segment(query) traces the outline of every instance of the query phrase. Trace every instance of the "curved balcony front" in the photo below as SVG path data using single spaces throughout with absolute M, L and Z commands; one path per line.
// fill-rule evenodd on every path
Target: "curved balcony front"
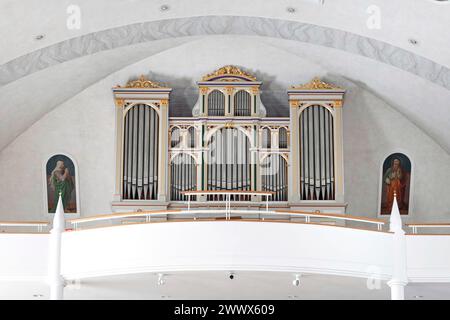
M 314 273 L 388 279 L 391 273 L 392 249 L 391 251 L 392 233 L 298 222 L 225 220 L 225 221 L 185 221 L 155 222 L 88 229 L 62 233 L 62 275 L 69 279 L 78 279 L 97 276 L 147 272 L 191 271 L 208 270 L 229 270 L 280 271 Z

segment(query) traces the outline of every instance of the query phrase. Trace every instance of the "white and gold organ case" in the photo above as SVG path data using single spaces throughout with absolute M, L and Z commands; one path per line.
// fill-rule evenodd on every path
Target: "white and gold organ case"
M 289 102 L 289 114 L 284 117 L 270 117 L 260 97 L 262 83 L 252 75 L 235 66 L 225 66 L 202 78 L 198 83 L 198 100 L 192 108 L 192 117 L 169 117 L 171 88 L 143 77 L 127 83 L 125 87 L 116 86 L 113 90 L 116 106 L 116 186 L 112 206 L 114 211 L 151 210 L 185 207 L 187 198 L 184 191 L 217 190 L 215 195 L 199 195 L 193 198 L 193 207 L 213 207 L 223 201 L 220 191 L 271 191 L 270 207 L 275 208 L 290 208 L 310 211 L 345 212 L 343 173 L 342 109 L 345 90 L 315 78 L 308 84 L 288 88 L 286 98 Z M 264 208 L 264 197 L 256 195 L 242 195 L 238 194 L 232 196 L 233 206 Z

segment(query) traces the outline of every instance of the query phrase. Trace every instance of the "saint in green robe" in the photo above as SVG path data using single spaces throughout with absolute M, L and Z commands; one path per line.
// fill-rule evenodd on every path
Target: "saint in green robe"
M 54 205 L 50 212 L 51 213 L 55 213 L 59 197 L 59 194 L 61 194 L 62 203 L 66 212 L 67 205 L 70 200 L 72 192 L 74 188 L 74 184 L 72 179 L 68 172 L 68 171 L 59 170 L 55 169 L 52 173 L 50 180 L 51 185 L 54 189 Z

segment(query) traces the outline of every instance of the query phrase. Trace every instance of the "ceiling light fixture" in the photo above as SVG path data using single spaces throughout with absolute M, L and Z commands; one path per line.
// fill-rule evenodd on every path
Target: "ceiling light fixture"
M 165 284 L 164 274 L 160 274 L 162 273 L 158 274 L 158 280 L 157 284 L 160 286 Z
M 419 295 L 414 295 L 413 298 L 418 299 L 424 298 L 422 297 L 424 296 Z
M 296 11 L 296 9 L 292 7 L 288 7 L 286 8 L 287 12 L 291 13 L 295 13 Z
M 417 45 L 418 43 L 419 42 L 415 39 L 412 38 L 408 39 L 408 42 L 413 45 Z
M 296 273 L 295 278 L 292 282 L 293 286 L 299 286 L 300 284 L 300 276 L 301 275 L 297 274 Z
M 160 9 L 161 11 L 165 11 L 169 10 L 169 6 L 165 4 L 161 6 Z
M 42 40 L 44 37 L 44 35 L 42 34 L 35 36 L 35 39 L 38 40 Z
M 43 294 L 33 294 L 33 297 L 38 298 L 43 297 Z

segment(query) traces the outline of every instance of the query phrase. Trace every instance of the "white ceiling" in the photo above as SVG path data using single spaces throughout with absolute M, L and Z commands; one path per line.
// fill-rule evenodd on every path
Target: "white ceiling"
M 229 271 L 213 271 L 209 272 L 188 272 L 170 273 L 164 276 L 165 285 L 158 285 L 158 275 L 154 273 L 125 275 L 85 279 L 71 283 L 65 288 L 64 299 L 182 299 L 204 299 L 208 300 L 217 299 L 266 299 L 283 300 L 292 299 L 296 300 L 319 299 L 390 299 L 390 290 L 385 282 L 375 283 L 369 280 L 369 284 L 372 289 L 367 288 L 368 280 L 363 278 L 357 278 L 307 274 L 300 276 L 300 287 L 293 286 L 294 274 L 278 272 L 235 272 L 235 279 L 229 280 Z M 43 282 L 0 282 L 0 299 L 49 299 L 49 288 Z M 405 299 L 450 299 L 450 285 L 443 283 L 416 283 L 407 285 L 405 292 Z
M 0 47 L 9 49 L 0 51 L 0 79 L 7 79 L 11 74 L 1 71 L 2 66 L 17 64 L 18 75 L 10 82 L 0 87 L 0 151 L 35 122 L 59 105 L 102 79 L 136 64 L 148 63 L 146 68 L 136 68 L 139 73 L 155 72 L 164 81 L 185 77 L 194 84 L 201 76 L 223 64 L 237 64 L 264 75 L 263 82 L 272 83 L 272 89 L 282 90 L 295 83 L 305 82 L 318 75 L 337 82 L 357 85 L 386 101 L 426 133 L 449 153 L 450 149 L 450 90 L 443 83 L 450 85 L 450 81 L 435 66 L 450 67 L 450 38 L 448 34 L 448 17 L 450 13 L 450 3 L 441 3 L 431 0 L 384 0 L 374 1 L 326 0 L 323 6 L 304 0 L 270 2 L 261 0 L 245 1 L 236 0 L 218 1 L 197 0 L 189 1 L 98 0 L 94 1 L 79 1 L 82 23 L 80 31 L 66 29 L 67 7 L 72 1 L 46 0 L 45 5 L 31 0 L 0 0 Z M 289 40 L 272 32 L 271 21 L 263 21 L 260 27 L 272 36 L 220 35 L 175 37 L 115 47 L 108 50 L 108 42 L 100 52 L 85 46 L 87 52 L 77 56 L 78 45 L 83 41 L 81 36 L 142 22 L 211 15 L 260 17 L 296 21 L 329 28 L 313 35 L 318 37 L 332 30 L 350 32 L 341 41 L 348 41 L 346 50 L 335 49 L 322 40 L 304 42 Z M 373 30 L 366 28 L 369 5 L 378 5 L 381 11 L 381 29 Z M 415 60 L 398 63 L 397 59 L 411 58 L 391 48 L 378 49 L 375 39 L 416 54 Z M 45 56 L 36 50 L 46 48 L 60 54 L 72 50 L 69 56 L 60 61 L 54 56 Z M 361 35 L 370 41 L 357 49 L 352 49 L 361 39 L 353 39 L 351 34 Z M 126 28 L 111 36 L 117 41 L 128 36 Z M 184 25 L 175 25 L 178 32 L 190 34 Z M 420 55 L 435 62 L 434 67 L 426 61 L 419 62 Z M 420 42 L 413 47 L 407 40 L 412 37 Z M 37 34 L 45 34 L 45 39 L 38 41 L 34 39 Z M 288 13 L 286 7 L 295 7 L 296 13 Z M 169 10 L 162 12 L 160 6 L 167 3 Z M 128 69 L 127 77 L 138 76 Z M 309 72 L 305 71 L 304 65 L 312 65 Z M 164 34 L 168 30 L 153 30 Z M 341 48 L 338 40 L 334 47 Z M 32 64 L 38 69 L 29 69 Z M 18 57 L 29 57 L 25 61 Z M 209 48 L 219 48 L 213 52 Z M 437 83 L 438 77 L 444 77 Z
M 263 17 L 304 22 L 345 31 L 382 41 L 413 52 L 450 67 L 450 37 L 448 37 L 448 19 L 450 12 L 450 4 L 431 0 L 326 0 L 323 6 L 314 4 L 314 0 L 285 0 L 277 1 L 255 0 L 250 1 L 232 0 L 193 0 L 189 1 L 171 0 L 148 1 L 144 0 L 83 0 L 75 2 L 80 6 L 82 22 L 80 30 L 70 30 L 66 28 L 67 8 L 74 1 L 48 0 L 44 3 L 31 0 L 0 0 L 0 47 L 9 49 L 0 51 L 0 64 L 35 50 L 72 38 L 98 31 L 140 22 L 188 17 L 216 15 Z M 365 26 L 370 15 L 367 11 L 372 4 L 380 7 L 381 29 L 370 29 Z M 419 40 L 419 46 L 412 46 L 408 41 L 409 37 Z M 34 39 L 37 34 L 45 34 L 45 39 L 38 41 Z M 162 12 L 160 6 L 167 3 L 169 10 Z M 297 10 L 293 13 L 287 12 L 286 7 L 292 7 Z

